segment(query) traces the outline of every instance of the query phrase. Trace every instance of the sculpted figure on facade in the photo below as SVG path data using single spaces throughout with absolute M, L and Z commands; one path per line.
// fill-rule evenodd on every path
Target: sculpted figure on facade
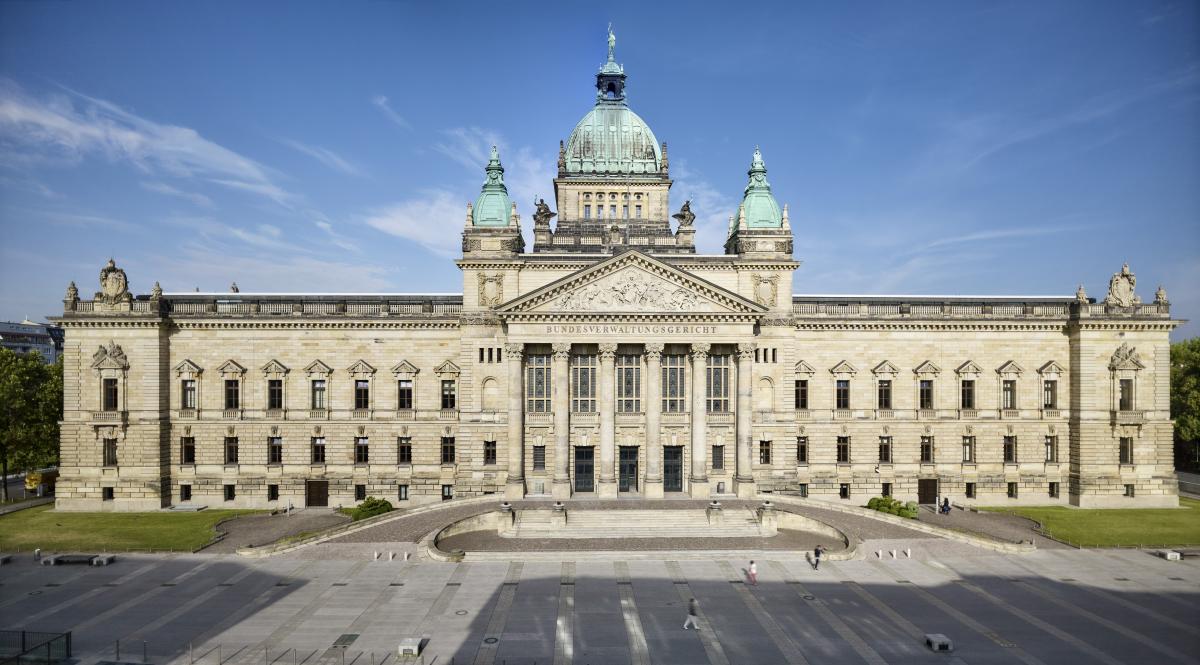
M 1136 277 L 1130 270 L 1128 264 L 1124 264 L 1121 271 L 1113 274 L 1111 278 L 1105 304 L 1123 307 L 1130 307 L 1140 303 L 1140 299 L 1135 294 Z
M 495 307 L 501 304 L 503 296 L 503 274 L 497 274 L 489 275 L 481 273 L 478 276 L 478 299 L 481 306 L 491 307 Z
M 1080 284 L 1077 290 L 1075 295 L 1075 299 L 1078 303 L 1083 304 L 1088 304 L 1089 300 L 1083 285 Z
M 533 215 L 535 225 L 539 226 L 548 225 L 550 220 L 558 214 L 552 211 L 543 199 L 539 199 L 535 204 L 535 211 Z
M 1142 369 L 1144 365 L 1135 347 L 1131 347 L 1128 343 L 1122 343 L 1113 354 L 1110 360 L 1109 369 L 1113 371 L 1124 369 Z
M 1162 305 L 1169 304 L 1165 290 L 1160 284 L 1156 290 L 1154 303 Z
M 92 367 L 97 369 L 101 368 L 128 369 L 129 365 L 128 360 L 122 348 L 111 339 L 108 346 L 101 345 L 92 357 Z
M 679 212 L 671 216 L 675 219 L 679 220 L 680 227 L 690 227 L 693 225 L 696 215 L 690 210 L 690 199 L 684 202 Z
M 96 299 L 108 305 L 120 302 L 131 302 L 132 297 L 128 290 L 128 284 L 125 271 L 117 267 L 114 260 L 110 258 L 107 264 L 99 273 L 100 291 L 96 293 Z
M 562 296 L 557 303 L 561 309 L 569 311 L 593 311 L 601 309 L 616 308 L 632 311 L 686 311 L 695 307 L 699 300 L 698 296 L 687 289 L 653 278 L 640 271 L 627 270 L 614 279 L 585 287 Z

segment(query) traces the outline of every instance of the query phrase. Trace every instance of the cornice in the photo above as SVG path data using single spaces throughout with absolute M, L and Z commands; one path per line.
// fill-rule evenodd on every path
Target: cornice
M 1066 322 L 1055 323 L 1051 322 L 1032 322 L 1026 323 L 1007 321 L 988 322 L 984 321 L 973 322 L 957 321 L 926 321 L 797 321 L 795 326 L 796 330 L 940 330 L 963 331 L 1027 331 L 1062 332 L 1068 327 Z
M 618 323 L 649 322 L 678 323 L 739 323 L 754 324 L 761 317 L 762 313 L 698 313 L 694 314 L 680 313 L 622 313 L 600 312 L 527 312 L 507 314 L 504 318 L 510 323 L 521 323 L 530 322 L 535 323 L 550 322 L 557 323 L 568 322 L 572 323 L 591 322 Z
M 459 320 L 449 319 L 414 321 L 370 320 L 229 320 L 186 320 L 172 321 L 172 327 L 181 330 L 212 329 L 334 329 L 379 330 L 414 329 L 443 330 L 459 329 Z
M 1094 319 L 1078 319 L 1069 322 L 1070 326 L 1076 329 L 1094 331 L 1098 330 L 1147 331 L 1170 331 L 1187 322 L 1183 320 L 1141 320 L 1119 319 L 1098 320 Z

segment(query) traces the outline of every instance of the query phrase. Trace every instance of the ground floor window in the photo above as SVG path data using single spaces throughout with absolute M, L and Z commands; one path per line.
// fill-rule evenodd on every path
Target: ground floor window
M 366 485 L 362 484 L 355 484 L 354 489 L 355 501 L 362 501 L 366 499 L 367 492 L 366 491 Z
M 441 464 L 455 464 L 455 439 L 452 437 L 441 437 Z
M 113 487 L 103 487 L 102 490 L 102 501 L 110 501 L 114 500 L 115 492 Z
M 1124 496 L 1133 498 L 1135 495 L 1135 484 L 1124 484 Z
M 189 484 L 181 484 L 180 487 L 180 500 L 183 502 L 189 502 L 192 498 L 192 486 Z
M 1053 498 L 1057 498 L 1059 495 L 1059 482 L 1050 482 L 1048 485 L 1048 491 L 1049 497 Z
M 276 484 L 272 484 L 267 486 L 267 497 L 268 501 L 277 501 L 279 497 L 279 486 Z
M 839 497 L 843 499 L 850 499 L 850 483 L 841 483 L 839 491 Z
M 797 437 L 797 464 L 808 464 L 808 436 Z
M 453 497 L 453 485 L 447 484 L 441 485 L 441 497 L 443 501 L 451 500 Z
M 106 438 L 103 442 L 103 458 L 104 466 L 117 466 L 118 462 L 117 455 L 117 440 L 114 438 Z
M 1014 499 L 1018 497 L 1018 483 L 1014 482 L 1008 482 L 1007 485 L 1007 494 L 1008 498 Z
M 1121 437 L 1119 440 L 1119 462 L 1122 464 L 1133 464 L 1133 437 Z
M 965 483 L 965 494 L 967 498 L 975 498 L 976 494 L 976 483 L 972 482 Z
M 409 498 L 409 485 L 405 484 L 399 484 L 398 487 L 398 501 L 407 501 Z
M 759 450 L 760 464 L 767 465 L 771 464 L 771 441 L 760 441 Z
M 712 448 L 712 468 L 715 470 L 724 470 L 724 445 L 714 445 Z
M 493 465 L 497 464 L 497 443 L 494 441 L 484 441 L 484 465 Z
M 882 483 L 882 496 L 887 497 L 892 497 L 892 483 Z
M 546 447 L 543 445 L 535 445 L 533 448 L 533 469 L 536 471 L 544 471 L 546 467 Z
M 233 501 L 236 497 L 236 489 L 235 485 L 231 484 L 223 484 L 224 501 Z

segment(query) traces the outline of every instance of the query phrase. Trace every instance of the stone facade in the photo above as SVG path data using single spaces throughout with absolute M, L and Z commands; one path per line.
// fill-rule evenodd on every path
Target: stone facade
M 603 137 L 596 122 L 567 142 L 578 161 L 561 154 L 555 186 L 559 214 L 540 204 L 534 216 L 534 251 L 526 252 L 519 219 L 509 206 L 498 155 L 493 152 L 483 193 L 463 229 L 461 296 L 260 294 L 255 292 L 130 294 L 125 273 L 110 260 L 93 300 L 81 300 L 73 284 L 64 301 L 65 400 L 57 506 L 67 510 L 149 510 L 186 502 L 233 507 L 352 505 L 366 495 L 412 504 L 480 494 L 612 497 L 628 492 L 655 498 L 678 492 L 700 497 L 776 492 L 858 503 L 886 491 L 901 499 L 948 497 L 957 503 L 1142 507 L 1177 505 L 1168 394 L 1170 311 L 1161 287 L 1153 303 L 1141 303 L 1129 267 L 1113 275 L 1103 304 L 1079 292 L 1074 297 L 806 296 L 791 293 L 796 262 L 787 208 L 776 205 L 756 150 L 743 203 L 731 217 L 724 255 L 696 255 L 689 207 L 669 217 L 666 150 L 651 150 L 650 129 L 625 119 L 642 134 L 628 155 L 617 138 L 605 150 L 604 165 L 636 163 L 627 173 L 572 171 Z M 624 71 L 611 53 L 597 80 L 606 115 L 621 114 Z M 627 211 L 582 214 L 584 204 L 612 194 Z

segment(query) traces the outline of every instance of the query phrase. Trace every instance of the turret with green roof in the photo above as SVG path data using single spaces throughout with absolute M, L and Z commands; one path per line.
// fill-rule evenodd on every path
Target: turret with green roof
M 472 225 L 478 227 L 505 227 L 510 225 L 511 204 L 503 178 L 504 169 L 501 163 L 496 146 L 492 146 L 489 161 L 485 169 L 486 177 L 481 192 L 473 206 L 472 219 Z

